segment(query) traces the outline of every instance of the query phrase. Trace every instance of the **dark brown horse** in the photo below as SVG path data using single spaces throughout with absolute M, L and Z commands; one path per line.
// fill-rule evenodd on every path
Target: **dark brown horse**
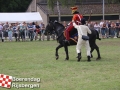
M 50 21 L 46 27 L 46 31 L 45 29 L 46 33 L 52 33 L 54 31 L 55 32 L 57 36 L 57 40 L 59 43 L 59 44 L 56 48 L 56 54 L 55 52 L 56 60 L 59 58 L 58 52 L 59 48 L 64 47 L 66 53 L 66 57 L 65 60 L 69 60 L 68 50 L 68 46 L 76 45 L 78 43 L 74 41 L 76 40 L 70 39 L 69 43 L 65 42 L 65 38 L 64 31 L 65 29 L 63 25 L 57 22 L 54 22 Z M 100 52 L 99 53 L 99 48 L 96 44 L 96 39 L 99 39 L 98 32 L 94 31 L 96 30 L 91 30 L 92 32 L 93 33 L 89 35 L 89 39 L 90 37 L 89 41 L 91 49 L 91 55 L 93 58 L 92 53 L 95 48 L 96 50 L 98 55 L 97 60 L 100 59 L 101 59 Z M 75 29 L 70 32 L 70 36 L 75 35 L 77 32 L 78 31 L 74 28 Z

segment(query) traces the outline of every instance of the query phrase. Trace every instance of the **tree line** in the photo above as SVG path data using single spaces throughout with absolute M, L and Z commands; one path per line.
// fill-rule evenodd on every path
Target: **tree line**
M 25 12 L 27 8 L 28 7 L 32 0 L 0 0 L 0 12 Z

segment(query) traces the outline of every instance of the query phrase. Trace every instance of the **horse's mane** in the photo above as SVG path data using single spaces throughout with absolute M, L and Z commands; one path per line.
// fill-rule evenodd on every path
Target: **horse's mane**
M 54 23 L 62 28 L 66 28 L 63 26 L 64 25 L 58 22 L 56 22 Z

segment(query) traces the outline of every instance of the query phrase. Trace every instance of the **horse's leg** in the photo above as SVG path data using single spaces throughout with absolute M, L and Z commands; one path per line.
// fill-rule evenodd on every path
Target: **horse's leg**
M 64 45 L 65 53 L 66 51 L 66 56 L 65 60 L 69 60 L 68 50 L 68 46 L 66 45 Z
M 94 51 L 95 47 L 94 46 L 95 40 L 93 40 L 89 41 L 89 42 L 91 50 L 90 52 L 91 54 L 91 58 L 93 58 L 92 52 Z
M 64 46 L 60 44 L 57 48 L 56 46 L 56 51 L 55 55 L 56 57 L 56 61 L 59 57 L 58 52 L 59 47 L 60 48 Z
M 101 59 L 99 48 L 95 43 L 95 48 L 97 52 L 98 56 L 96 59 L 97 60 Z
M 94 51 L 94 47 L 91 47 L 91 52 L 90 50 L 91 56 L 92 59 L 93 57 L 92 52 Z

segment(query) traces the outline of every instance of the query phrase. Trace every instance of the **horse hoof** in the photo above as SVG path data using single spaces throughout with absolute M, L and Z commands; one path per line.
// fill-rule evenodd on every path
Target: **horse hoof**
M 97 59 L 96 57 L 96 60 L 100 60 L 101 58 L 102 57 L 98 57 Z
M 79 62 L 80 62 L 80 60 L 76 60 Z
M 70 59 L 68 58 L 66 58 L 65 61 Z
M 91 60 L 88 60 L 88 62 L 91 62 Z
M 59 56 L 56 56 L 56 60 L 58 60 Z
M 68 60 L 70 59 L 65 59 L 65 61 Z

